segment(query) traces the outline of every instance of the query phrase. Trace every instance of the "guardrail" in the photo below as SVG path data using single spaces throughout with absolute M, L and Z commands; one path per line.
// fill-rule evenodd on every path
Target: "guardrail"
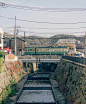
M 86 58 L 82 57 L 78 57 L 66 56 L 62 56 L 63 59 L 65 59 L 76 62 L 82 64 L 86 65 Z
M 45 59 L 61 59 L 63 57 L 59 55 L 25 55 L 23 56 L 18 56 L 18 59 L 35 59 L 33 58 L 38 59 L 40 58 Z
M 34 62 L 37 63 L 35 62 L 40 63 L 46 62 L 49 63 L 55 63 L 60 62 L 60 59 L 19 59 L 23 61 L 21 62 L 27 62 L 32 63 Z

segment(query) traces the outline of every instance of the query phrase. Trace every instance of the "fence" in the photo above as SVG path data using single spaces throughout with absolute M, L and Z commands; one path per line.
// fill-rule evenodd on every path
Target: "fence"
M 63 59 L 65 59 L 76 62 L 82 64 L 86 65 L 86 58 L 81 57 L 77 57 L 67 56 L 62 56 Z

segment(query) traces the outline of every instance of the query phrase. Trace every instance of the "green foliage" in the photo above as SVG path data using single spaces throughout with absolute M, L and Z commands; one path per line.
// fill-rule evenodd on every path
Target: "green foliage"
M 44 69 L 40 68 L 36 71 L 39 72 L 43 72 L 43 70 Z
M 4 58 L 0 58 L 0 63 L 4 61 Z
M 0 58 L 4 58 L 4 53 L 0 51 Z
M 63 61 L 62 65 L 66 65 L 67 62 L 65 61 Z
M 17 70 L 17 64 L 15 65 L 16 67 Z
M 2 95 L 2 101 L 0 101 L 0 104 L 7 104 L 8 100 L 9 102 L 8 98 L 13 96 L 17 94 L 15 93 L 19 91 L 18 90 L 17 83 L 15 81 L 11 80 L 10 79 L 10 84 L 5 86 L 5 88 L 3 88 Z

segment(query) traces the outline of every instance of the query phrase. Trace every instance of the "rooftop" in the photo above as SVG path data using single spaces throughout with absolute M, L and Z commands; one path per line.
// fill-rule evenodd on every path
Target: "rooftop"
M 75 43 L 77 41 L 74 39 L 60 39 L 56 42 L 59 43 Z

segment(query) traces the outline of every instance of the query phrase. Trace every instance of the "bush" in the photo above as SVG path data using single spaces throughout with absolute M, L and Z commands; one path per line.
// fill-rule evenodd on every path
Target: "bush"
M 1 94 L 2 96 L 2 101 L 1 99 L 0 104 L 8 104 L 9 98 L 10 97 L 14 96 L 14 94 L 15 96 L 19 89 L 17 86 L 17 83 L 15 81 L 11 80 L 10 79 L 10 84 L 5 86 L 5 88 L 3 88 L 3 90 Z
M 4 53 L 0 51 L 0 58 L 4 58 Z
M 36 71 L 38 72 L 43 72 L 43 69 L 41 68 Z

